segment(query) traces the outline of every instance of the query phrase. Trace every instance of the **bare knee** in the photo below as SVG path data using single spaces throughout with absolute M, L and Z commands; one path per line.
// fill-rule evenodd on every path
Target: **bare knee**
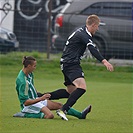
M 86 83 L 84 78 L 78 78 L 74 80 L 73 83 L 73 85 L 74 83 L 77 88 L 81 88 L 85 90 L 86 90 Z
M 43 117 L 46 119 L 53 119 L 54 117 L 55 116 L 51 113 L 46 115 Z
M 67 92 L 70 94 L 77 89 L 76 86 L 72 85 L 68 85 L 67 88 Z

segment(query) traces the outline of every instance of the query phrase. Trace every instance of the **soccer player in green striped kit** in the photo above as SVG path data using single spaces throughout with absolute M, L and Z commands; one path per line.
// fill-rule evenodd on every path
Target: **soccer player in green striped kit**
M 23 67 L 20 71 L 17 77 L 16 82 L 16 89 L 18 96 L 18 98 L 20 102 L 21 112 L 17 113 L 12 116 L 17 117 L 21 117 L 34 118 L 38 118 L 53 119 L 54 117 L 53 113 L 50 111 L 53 110 L 61 109 L 63 105 L 61 103 L 57 102 L 56 102 L 49 100 L 51 96 L 49 93 L 45 94 L 40 97 L 38 97 L 37 92 L 34 86 L 34 79 L 33 72 L 36 68 L 37 61 L 36 60 L 34 57 L 30 56 L 27 57 L 25 56 L 22 61 Z M 85 119 L 87 114 L 89 113 L 91 108 L 89 109 L 87 108 L 80 112 L 72 108 L 70 108 L 67 114 L 67 115 L 71 115 L 76 117 L 80 119 Z M 68 120 L 66 117 L 65 120 Z

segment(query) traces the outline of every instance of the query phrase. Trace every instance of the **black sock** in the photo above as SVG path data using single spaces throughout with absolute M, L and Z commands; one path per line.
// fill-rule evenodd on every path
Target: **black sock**
M 49 94 L 51 94 L 50 100 L 52 100 L 64 98 L 68 98 L 70 94 L 65 90 L 67 89 L 59 89 L 52 92 L 49 92 Z
M 71 93 L 66 103 L 63 105 L 62 110 L 67 112 L 70 108 L 71 107 L 75 104 L 78 99 L 84 94 L 86 90 L 85 90 L 81 88 L 77 88 L 76 90 Z
M 38 97 L 40 97 L 44 95 L 45 94 L 43 94 L 39 92 L 37 92 Z
M 52 92 L 43 93 L 37 92 L 38 97 L 44 96 L 43 95 L 48 93 L 51 94 L 50 100 L 54 100 L 64 98 L 68 98 L 70 94 L 65 90 L 67 89 L 60 89 L 56 90 Z

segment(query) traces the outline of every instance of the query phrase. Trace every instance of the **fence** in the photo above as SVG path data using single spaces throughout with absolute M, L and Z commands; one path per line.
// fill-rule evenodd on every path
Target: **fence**
M 48 31 L 49 5 L 50 0 L 15 0 L 14 5 L 15 5 L 13 10 L 11 3 L 13 1 L 11 0 L 3 0 L 3 6 L 1 6 L 1 11 L 4 12 L 4 15 L 2 19 L 1 18 L 2 23 L 5 23 L 4 19 L 7 17 L 8 17 L 8 13 L 13 12 L 14 12 L 14 21 L 13 30 L 16 35 L 18 40 L 20 44 L 19 49 L 21 51 L 38 51 L 43 52 L 47 50 L 48 35 Z M 55 16 L 58 12 L 60 10 L 61 10 L 66 3 L 68 1 L 64 0 L 51 0 L 52 4 L 51 15 L 52 24 L 51 25 L 51 29 L 50 31 L 52 36 L 53 32 L 53 24 Z M 9 23 L 10 19 L 9 21 L 8 19 L 8 25 Z
M 10 3 L 14 0 L 3 0 L 3 4 L 4 3 L 1 7 L 1 11 L 5 13 L 5 15 L 1 20 L 2 23 L 5 23 L 4 19 L 8 16 L 8 13 L 12 12 L 14 13 L 13 18 L 13 31 L 16 35 L 20 45 L 19 48 L 20 51 L 33 51 L 46 52 L 50 46 L 51 49 L 51 42 L 52 38 L 51 38 L 54 33 L 54 23 L 55 17 L 68 1 L 69 0 L 51 0 L 52 3 L 51 8 L 51 14 L 50 14 L 49 13 L 50 6 L 49 4 L 50 0 L 15 0 L 14 3 L 14 7 L 13 9 Z M 123 24 L 118 25 L 120 26 L 114 27 L 112 25 L 112 29 L 110 32 L 113 36 L 115 33 L 114 39 L 113 37 L 114 41 L 118 37 L 125 35 L 120 40 L 124 40 L 123 43 L 119 44 L 119 48 L 117 47 L 116 46 L 116 50 L 123 54 L 125 59 L 126 58 L 123 52 L 120 47 L 125 44 L 125 51 L 126 49 L 125 41 L 124 43 L 125 39 L 129 45 L 130 43 L 130 51 L 129 60 L 133 55 L 130 53 L 133 53 L 133 48 L 132 39 L 133 41 L 132 32 L 132 18 L 128 18 L 126 22 L 126 18 Z M 102 5 L 99 0 L 98 5 L 95 4 L 89 8 L 83 11 L 81 15 L 87 16 L 87 12 L 91 12 L 95 11 Z M 103 17 L 105 19 L 108 14 L 113 13 L 114 13 L 114 7 L 112 8 L 108 6 L 110 5 L 106 5 L 105 12 L 99 12 L 100 14 L 99 15 Z M 124 13 L 128 11 L 128 7 L 123 8 L 117 7 L 117 12 Z M 48 30 L 49 20 L 49 14 L 51 18 L 50 20 L 52 20 L 50 24 L 51 25 L 50 30 Z M 71 29 L 72 26 L 70 22 L 69 26 L 67 23 L 67 29 Z M 83 21 L 85 20 L 83 18 L 83 20 L 79 18 L 80 21 L 77 21 L 78 24 L 74 24 L 77 25 Z M 85 3 L 82 1 L 79 1 L 79 6 L 80 4 L 82 5 Z M 115 23 L 119 23 L 122 19 L 118 19 Z M 64 35 L 68 36 L 68 34 L 66 35 L 67 31 L 65 29 L 64 31 Z M 118 30 L 119 29 L 118 35 L 117 33 L 116 35 L 114 30 Z M 114 51 L 110 46 L 111 51 L 109 52 L 114 53 Z M 114 48 L 116 45 L 111 44 Z M 112 21 L 109 17 L 108 21 Z M 133 14 L 133 10 L 132 9 L 131 14 Z M 124 32 L 122 31 L 127 31 L 128 28 L 128 32 Z M 48 43 L 50 43 L 50 44 L 48 47 Z M 48 37 L 49 34 L 50 40 Z M 5 3 L 5 8 L 4 6 Z M 111 9 L 106 9 L 109 8 Z

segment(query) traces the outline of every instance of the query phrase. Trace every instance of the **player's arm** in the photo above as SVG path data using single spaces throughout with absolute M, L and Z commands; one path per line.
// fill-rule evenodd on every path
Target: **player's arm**
M 25 107 L 26 106 L 31 105 L 44 100 L 49 99 L 51 95 L 49 94 L 44 94 L 44 95 L 36 99 L 29 99 L 24 102 Z
M 106 70 L 113 71 L 114 70 L 113 66 L 104 58 L 101 54 L 94 46 L 90 44 L 89 46 L 88 44 L 88 48 L 93 56 L 98 60 L 103 63 L 103 65 L 108 69 Z
M 89 44 L 88 47 L 88 48 L 93 56 L 98 60 L 99 60 L 101 63 L 103 59 L 104 61 L 104 58 L 101 54 L 93 45 Z

